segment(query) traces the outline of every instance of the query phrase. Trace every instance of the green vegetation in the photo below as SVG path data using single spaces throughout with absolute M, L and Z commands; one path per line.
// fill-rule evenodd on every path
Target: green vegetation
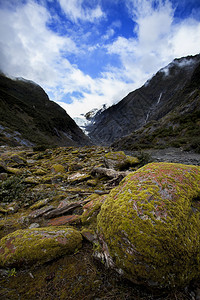
M 6 180 L 2 182 L 0 182 L 0 202 L 5 202 L 3 203 L 16 201 L 20 202 L 24 197 L 23 192 L 24 194 L 25 189 L 25 185 L 22 176 L 18 177 L 19 176 L 11 176 Z
M 97 217 L 98 227 L 98 233 L 103 244 L 103 252 L 106 252 L 105 258 L 110 265 L 114 264 L 117 269 L 121 269 L 128 278 L 135 282 L 146 283 L 150 285 L 161 287 L 171 287 L 184 286 L 199 276 L 200 262 L 199 233 L 200 235 L 200 210 L 197 206 L 192 210 L 193 204 L 200 194 L 200 167 L 188 166 L 179 164 L 161 163 L 153 163 L 147 165 L 126 177 L 119 186 L 112 190 L 101 207 L 101 210 Z M 110 262 L 109 255 L 114 262 Z M 105 250 L 107 246 L 109 250 Z

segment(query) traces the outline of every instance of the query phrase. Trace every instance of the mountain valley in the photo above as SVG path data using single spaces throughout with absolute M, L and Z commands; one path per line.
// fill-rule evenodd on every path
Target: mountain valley
M 72 118 L 58 105 L 50 100 L 42 88 L 34 83 L 21 78 L 12 79 L 0 74 L 0 299 L 5 300 L 50 300 L 54 299 L 69 300 L 192 300 L 200 300 L 200 53 L 198 55 L 177 59 L 161 70 L 142 87 L 132 92 L 118 103 L 108 108 L 104 106 L 99 110 L 95 109 L 86 114 L 87 122 L 82 124 L 84 131 L 80 129 Z

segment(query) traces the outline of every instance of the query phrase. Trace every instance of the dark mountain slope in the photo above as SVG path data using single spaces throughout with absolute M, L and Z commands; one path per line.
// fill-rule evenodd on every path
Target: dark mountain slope
M 199 63 L 184 88 L 177 92 L 168 102 L 168 107 L 163 106 L 163 110 L 171 110 L 165 116 L 159 119 L 148 122 L 146 125 L 130 134 L 114 142 L 112 146 L 118 149 L 125 149 L 129 150 L 149 148 L 165 148 L 170 146 L 181 147 L 186 150 L 193 150 L 200 153 L 200 63 Z M 174 103 L 178 104 L 174 107 Z
M 6 142 L 13 145 L 22 143 L 29 144 L 28 141 L 34 144 L 59 145 L 60 146 L 79 145 L 83 146 L 84 145 L 89 144 L 89 140 L 76 124 L 62 108 L 54 102 L 49 100 L 48 96 L 40 86 L 30 81 L 19 79 L 13 80 L 1 74 L 0 77 L 0 116 L 1 134 L 0 138 L 1 144 L 5 144 Z
M 194 75 L 198 78 L 198 74 L 195 74 L 195 70 L 200 62 L 200 55 L 196 55 L 174 60 L 174 61 L 165 68 L 161 69 L 158 73 L 142 87 L 129 94 L 123 99 L 120 102 L 104 111 L 100 114 L 97 114 L 92 123 L 86 128 L 91 139 L 98 144 L 110 144 L 116 140 L 123 137 L 144 126 L 150 121 L 154 120 L 158 121 L 165 116 L 176 107 L 180 105 L 184 99 L 183 98 L 183 91 L 193 79 Z M 195 84 L 198 85 L 197 81 Z

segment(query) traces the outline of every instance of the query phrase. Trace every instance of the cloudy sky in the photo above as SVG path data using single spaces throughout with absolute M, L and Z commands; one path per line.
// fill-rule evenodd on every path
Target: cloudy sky
M 0 69 L 9 76 L 22 77 L 34 81 L 43 87 L 51 99 L 55 101 L 65 108 L 69 115 L 73 117 L 106 103 L 108 106 L 119 101 L 128 93 L 139 87 L 161 68 L 168 64 L 175 58 L 200 53 L 200 0 L 0 0 Z

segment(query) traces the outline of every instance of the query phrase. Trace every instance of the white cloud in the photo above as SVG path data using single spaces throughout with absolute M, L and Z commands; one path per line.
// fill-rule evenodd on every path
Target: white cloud
M 59 0 L 60 5 L 65 13 L 72 21 L 76 22 L 79 20 L 87 21 L 89 22 L 93 22 L 103 17 L 104 15 L 104 13 L 102 11 L 100 6 L 98 5 L 94 8 L 83 8 L 83 0 Z
M 115 32 L 113 28 L 111 28 L 107 30 L 105 34 L 105 36 L 104 34 L 102 38 L 105 40 L 108 40 L 109 39 L 113 36 Z
M 197 21 L 192 19 L 188 19 L 179 24 L 177 24 L 173 29 L 173 33 L 170 40 L 170 47 L 174 56 L 184 56 L 189 54 L 193 55 L 199 53 L 200 51 L 200 22 Z
M 127 78 L 132 79 L 138 86 L 145 80 L 146 80 L 162 67 L 172 61 L 176 57 L 200 53 L 200 22 L 190 18 L 177 22 L 174 18 L 174 9 L 169 1 L 159 0 L 160 1 L 146 0 L 125 0 L 130 14 L 137 25 L 135 30 L 136 36 L 131 38 L 119 37 L 111 44 L 107 46 L 108 52 L 111 54 L 118 54 L 121 60 L 123 67 L 121 71 Z
M 153 7 L 153 0 L 125 0 L 130 14 L 137 25 L 132 38 L 119 37 L 112 43 L 102 46 L 103 39 L 107 44 L 109 39 L 114 36 L 116 28 L 120 28 L 122 24 L 119 20 L 112 23 L 105 33 L 96 43 L 86 44 L 86 36 L 91 33 L 83 30 L 76 34 L 71 27 L 71 36 L 60 36 L 47 27 L 52 17 L 45 7 L 30 0 L 11 10 L 13 1 L 9 0 L 9 7 L 0 9 L 0 69 L 6 73 L 15 76 L 23 77 L 34 81 L 42 86 L 50 96 L 54 100 L 61 104 L 67 111 L 73 117 L 86 112 L 105 103 L 109 106 L 120 100 L 129 92 L 139 87 L 157 71 L 175 58 L 200 52 L 200 22 L 192 17 L 184 20 L 174 20 L 174 9 L 168 0 L 158 0 L 157 5 Z M 93 78 L 80 70 L 77 65 L 73 64 L 67 58 L 69 53 L 75 55 L 78 61 L 79 57 L 86 50 L 92 52 L 99 49 L 107 51 L 108 55 L 118 55 L 121 63 L 121 67 L 108 66 L 97 78 Z M 98 4 L 95 8 L 83 7 L 83 0 L 59 0 L 61 6 L 69 18 L 75 22 L 82 21 L 93 22 L 105 16 Z M 71 97 L 71 104 L 66 104 L 63 95 L 73 94 L 74 92 L 81 93 L 79 98 Z M 92 23 L 93 33 L 96 28 Z
M 35 81 L 43 85 L 55 85 L 63 63 L 64 63 L 66 69 L 71 68 L 70 62 L 63 58 L 63 52 L 77 52 L 78 50 L 74 42 L 68 37 L 63 37 L 59 36 L 47 29 L 46 24 L 50 17 L 48 11 L 43 7 L 33 2 L 29 2 L 22 7 L 17 7 L 16 10 L 12 10 L 4 9 L 0 10 L 0 68 L 6 73 L 16 76 L 22 76 Z
M 94 107 L 98 107 L 104 103 L 113 104 L 116 100 L 120 100 L 131 88 L 128 84 L 124 83 L 121 79 L 121 75 L 116 74 L 118 70 L 103 73 L 99 78 L 94 79 L 89 76 L 78 69 L 76 65 L 72 65 L 65 57 L 66 52 L 80 54 L 81 52 L 71 38 L 64 36 L 59 36 L 47 28 L 46 24 L 51 20 L 51 16 L 46 8 L 31 1 L 30 0 L 27 4 L 12 10 L 5 8 L 0 10 L 0 69 L 9 75 L 23 77 L 34 81 L 42 86 L 50 96 L 54 100 L 58 102 L 62 99 L 64 94 L 71 94 L 75 91 L 82 94 L 82 99 L 71 98 L 72 104 L 62 104 L 71 116 L 75 116 L 81 113 L 85 113 Z M 108 30 L 107 34 L 112 35 L 114 31 Z M 113 26 L 120 26 L 119 22 Z

